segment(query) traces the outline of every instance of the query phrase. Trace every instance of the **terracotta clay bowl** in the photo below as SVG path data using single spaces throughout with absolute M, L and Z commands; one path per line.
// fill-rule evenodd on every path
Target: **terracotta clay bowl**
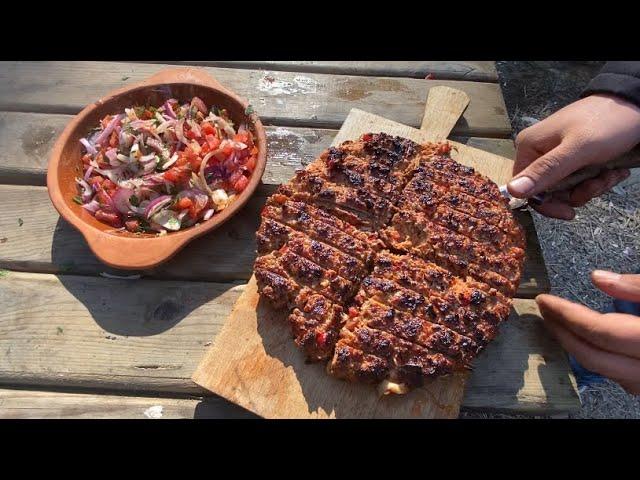
M 93 253 L 105 264 L 119 269 L 140 270 L 154 267 L 168 260 L 192 240 L 217 228 L 238 212 L 243 207 L 259 185 L 266 165 L 266 138 L 264 128 L 257 115 L 245 113 L 249 104 L 201 69 L 187 68 L 172 68 L 161 71 L 145 81 L 114 91 L 82 110 L 64 130 L 54 146 L 49 162 L 47 177 L 47 186 L 52 203 L 62 217 L 82 233 Z M 113 227 L 100 222 L 72 200 L 77 193 L 75 178 L 82 175 L 82 148 L 79 142 L 106 114 L 117 114 L 134 105 L 145 104 L 160 106 L 168 98 L 177 98 L 181 103 L 189 101 L 193 96 L 198 96 L 209 106 L 215 105 L 226 109 L 235 125 L 245 122 L 253 132 L 259 152 L 256 167 L 247 186 L 228 207 L 198 225 L 162 236 L 115 231 Z

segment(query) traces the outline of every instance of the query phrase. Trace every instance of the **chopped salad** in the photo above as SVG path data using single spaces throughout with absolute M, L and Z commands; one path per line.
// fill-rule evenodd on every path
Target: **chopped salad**
M 200 98 L 195 97 L 188 103 L 181 104 L 175 99 L 168 99 L 161 107 L 139 106 L 124 109 L 124 113 L 105 116 L 91 135 L 80 140 L 85 152 L 82 157 L 84 176 L 76 178 L 79 194 L 73 199 L 99 220 L 115 228 L 132 232 L 164 234 L 186 228 L 208 219 L 228 206 L 247 186 L 251 175 L 256 166 L 258 150 L 252 133 L 244 123 L 236 129 L 225 110 L 213 107 L 209 109 Z

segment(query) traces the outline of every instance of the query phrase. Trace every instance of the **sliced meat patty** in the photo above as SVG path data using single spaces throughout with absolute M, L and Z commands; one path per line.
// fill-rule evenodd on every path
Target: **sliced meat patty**
M 311 361 L 328 361 L 327 371 L 336 377 L 356 382 L 379 383 L 393 393 L 402 393 L 430 379 L 468 369 L 479 352 L 497 335 L 500 324 L 507 319 L 523 268 L 525 240 L 523 230 L 512 215 L 495 184 L 472 169 L 450 159 L 448 143 L 418 144 L 406 139 L 381 133 L 366 135 L 327 150 L 268 199 L 257 235 L 258 256 L 254 268 L 259 291 L 275 308 L 287 310 L 295 343 Z

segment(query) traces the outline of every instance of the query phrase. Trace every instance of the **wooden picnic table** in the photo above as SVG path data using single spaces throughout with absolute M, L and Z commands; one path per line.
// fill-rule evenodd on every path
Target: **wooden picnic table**
M 443 84 L 465 91 L 471 98 L 470 105 L 454 129 L 452 139 L 513 159 L 511 128 L 493 62 L 254 62 L 195 62 L 240 95 L 248 99 L 268 127 L 269 155 L 263 184 L 240 213 L 221 228 L 197 240 L 168 263 L 143 274 L 138 280 L 112 278 L 103 275 L 132 275 L 103 266 L 90 251 L 81 235 L 60 218 L 48 199 L 45 183 L 48 155 L 54 141 L 74 114 L 112 89 L 143 79 L 165 67 L 159 63 L 53 62 L 0 62 L 0 202 L 4 209 L 0 223 L 0 418 L 133 417 L 166 418 L 245 417 L 253 415 L 199 388 L 190 378 L 250 276 L 255 253 L 254 235 L 265 198 L 278 185 L 328 147 L 351 108 L 358 108 L 419 128 L 428 89 Z M 533 297 L 549 289 L 549 281 L 531 216 L 526 212 L 517 214 L 527 230 L 528 257 L 517 301 L 520 319 L 506 324 L 500 336 L 478 360 L 463 402 L 463 409 L 546 415 L 566 414 L 580 405 L 564 353 L 541 324 Z

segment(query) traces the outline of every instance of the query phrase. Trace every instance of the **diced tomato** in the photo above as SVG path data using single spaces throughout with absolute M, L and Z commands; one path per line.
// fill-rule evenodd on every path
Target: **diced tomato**
M 95 214 L 96 219 L 100 221 L 108 224 L 114 227 L 119 228 L 123 225 L 118 214 L 114 213 L 106 212 L 102 210 L 98 210 Z
M 348 311 L 348 314 L 350 318 L 354 318 L 358 316 L 358 310 L 354 307 L 350 307 Z
M 164 178 L 169 181 L 175 183 L 186 183 L 191 177 L 191 171 L 188 167 L 184 166 L 185 167 L 174 167 L 164 173 Z
M 216 131 L 213 125 L 212 125 L 208 122 L 203 122 L 200 126 L 201 131 L 204 136 L 213 135 L 217 132 Z
M 109 143 L 110 147 L 114 148 L 118 146 L 119 141 L 118 140 L 118 135 L 114 130 L 111 134 L 109 141 Z
M 107 190 L 117 189 L 117 185 L 109 179 L 107 178 L 106 177 L 102 183 L 103 188 Z
M 223 152 L 225 156 L 229 156 L 234 150 L 233 146 L 229 144 L 226 144 L 222 151 Z
M 363 141 L 367 142 L 371 140 L 373 136 L 374 135 L 367 133 L 369 134 L 363 134 L 361 138 Z
M 125 222 L 125 226 L 128 231 L 133 232 L 138 232 L 140 228 L 140 224 L 139 220 L 135 219 L 132 219 Z
M 248 144 L 249 140 L 249 133 L 245 131 L 238 133 L 234 135 L 233 140 L 239 142 L 246 144 Z
M 241 192 L 245 189 L 249 182 L 249 180 L 246 176 L 242 175 L 234 184 L 234 190 L 237 192 Z
M 244 166 L 245 169 L 247 169 L 247 171 L 251 173 L 255 169 L 256 163 L 257 161 L 255 156 L 250 156 L 252 157 L 249 157 Z
M 193 202 L 190 198 L 186 197 L 182 197 L 177 203 L 177 208 L 180 210 L 188 209 L 193 206 Z
M 327 338 L 327 333 L 325 332 L 317 332 L 316 335 L 316 342 L 318 346 L 318 347 L 323 348 L 325 347 Z
M 103 177 L 99 176 L 95 175 L 97 176 L 92 176 L 88 181 L 89 184 L 94 187 L 103 183 L 104 179 Z
M 185 165 L 189 164 L 189 160 L 187 156 L 182 153 L 181 153 L 178 158 L 175 164 L 176 166 L 181 167 L 185 166 Z
M 188 130 L 184 129 L 184 136 L 191 140 L 198 138 L 193 131 L 194 130 Z
M 154 118 L 154 113 L 147 109 L 143 112 L 142 117 L 143 118 L 141 119 L 146 120 Z
M 208 143 L 204 140 L 201 146 L 201 153 L 200 151 L 201 156 L 203 156 L 210 152 L 210 147 Z
M 220 145 L 221 141 L 218 138 L 211 134 L 207 134 L 205 138 L 210 149 L 213 150 L 217 149 Z
M 110 115 L 106 115 L 101 121 L 101 125 L 103 129 L 108 125 L 112 118 L 112 116 Z

